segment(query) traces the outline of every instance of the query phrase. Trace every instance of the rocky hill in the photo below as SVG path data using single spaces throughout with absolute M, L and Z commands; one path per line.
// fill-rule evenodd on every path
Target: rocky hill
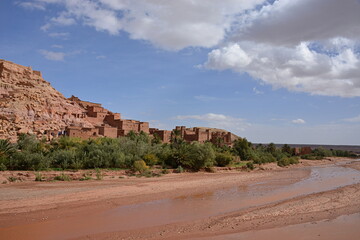
M 85 110 L 77 104 L 67 99 L 59 92 L 52 87 L 49 82 L 45 81 L 42 77 L 40 71 L 35 71 L 30 67 L 26 67 L 4 60 L 0 60 L 0 138 L 8 138 L 14 141 L 17 137 L 18 133 L 28 133 L 42 135 L 47 131 L 51 130 L 55 132 L 63 130 L 67 126 L 72 125 L 84 127 L 91 127 L 92 125 L 87 121 L 80 117 Z

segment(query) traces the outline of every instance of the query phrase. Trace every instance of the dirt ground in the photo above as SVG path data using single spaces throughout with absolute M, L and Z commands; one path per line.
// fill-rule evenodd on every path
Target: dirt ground
M 0 185 L 0 239 L 4 235 L 8 239 L 24 239 L 24 232 L 43 227 L 50 229 L 57 223 L 66 224 L 66 220 L 71 226 L 71 220 L 78 216 L 86 218 L 122 206 L 164 199 L 172 199 L 186 196 L 197 195 L 237 186 L 246 186 L 259 182 L 270 182 L 275 179 L 286 179 L 285 185 L 294 183 L 309 176 L 311 166 L 339 164 L 349 159 L 332 158 L 319 161 L 302 160 L 299 165 L 284 168 L 280 168 L 274 164 L 267 164 L 252 172 L 225 169 L 220 169 L 215 173 L 173 173 L 153 178 L 126 177 L 123 172 L 109 171 L 103 180 L 42 182 L 34 182 L 35 176 L 33 172 L 0 172 L 1 178 L 6 179 L 10 176 L 18 176 L 23 177 L 23 182 L 14 182 Z M 67 239 L 188 239 L 248 231 L 273 228 L 280 226 L 317 221 L 325 219 L 333 219 L 339 216 L 360 212 L 360 184 L 354 184 L 329 191 L 321 192 L 256 206 L 203 218 L 166 223 L 155 226 L 139 226 L 120 231 L 115 230 L 80 234 L 79 238 L 71 236 Z M 343 165 L 349 168 L 360 170 L 360 162 Z M 36 234 L 27 235 L 25 239 L 39 239 Z M 83 172 L 73 173 L 77 176 L 83 176 Z M 49 175 L 58 173 L 48 172 Z M 89 221 L 89 228 L 93 227 Z M 46 237 L 42 239 L 52 239 Z

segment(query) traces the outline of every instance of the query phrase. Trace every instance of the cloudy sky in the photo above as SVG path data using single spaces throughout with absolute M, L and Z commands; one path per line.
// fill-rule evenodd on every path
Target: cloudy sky
M 0 7 L 0 58 L 15 62 L 42 71 L 44 78 L 67 97 L 75 95 L 82 99 L 101 103 L 110 110 L 122 113 L 125 118 L 147 121 L 154 127 L 171 129 L 176 125 L 217 127 L 227 129 L 254 142 L 341 144 L 360 144 L 360 0 L 175 0 L 0 0 Z

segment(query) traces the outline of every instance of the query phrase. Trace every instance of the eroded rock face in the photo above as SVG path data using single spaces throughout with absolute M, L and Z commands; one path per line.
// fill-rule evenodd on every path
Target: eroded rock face
M 40 71 L 35 71 L 28 67 L 23 66 L 4 60 L 0 60 L 0 139 L 8 138 L 14 141 L 19 133 L 29 133 L 41 136 L 47 131 L 63 131 L 66 126 L 71 126 L 92 127 L 91 123 L 82 118 L 85 109 L 78 105 L 78 104 L 67 99 L 59 92 L 52 87 L 49 82 L 45 81 L 42 77 Z

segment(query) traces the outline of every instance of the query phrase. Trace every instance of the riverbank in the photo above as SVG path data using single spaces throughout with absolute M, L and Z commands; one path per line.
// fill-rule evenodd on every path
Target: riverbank
M 9 239 L 20 239 L 26 235 L 26 239 L 57 239 L 90 239 L 184 239 L 204 237 L 214 234 L 218 235 L 271 228 L 287 225 L 335 218 L 342 215 L 360 212 L 360 184 L 352 184 L 333 189 L 311 193 L 312 189 L 298 189 L 293 193 L 286 191 L 273 195 L 268 194 L 312 177 L 311 166 L 335 166 L 342 163 L 346 159 L 329 159 L 320 161 L 302 160 L 300 165 L 283 168 L 271 165 L 264 165 L 261 169 L 252 172 L 224 171 L 213 173 L 192 173 L 170 174 L 157 178 L 116 178 L 99 181 L 45 182 L 28 182 L 0 185 L 0 235 Z M 338 167 L 342 169 L 360 169 L 359 162 Z M 264 197 L 250 196 L 257 193 Z M 239 195 L 243 201 L 239 207 Z M 245 191 L 249 195 L 242 195 Z

